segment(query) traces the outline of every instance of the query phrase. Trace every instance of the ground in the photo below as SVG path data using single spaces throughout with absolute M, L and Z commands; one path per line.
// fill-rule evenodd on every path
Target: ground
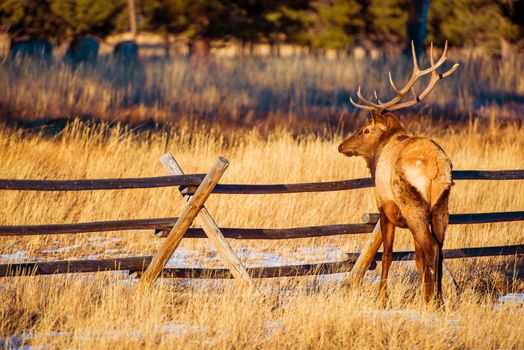
M 150 289 L 140 288 L 126 273 L 111 273 L 5 278 L 0 281 L 4 301 L 0 306 L 0 334 L 4 348 L 28 345 L 33 348 L 299 348 L 524 348 L 522 284 L 511 279 L 519 260 L 515 257 L 497 258 L 460 259 L 447 262 L 462 288 L 457 295 L 447 281 L 444 287 L 446 306 L 437 312 L 421 303 L 416 269 L 413 262 L 394 263 L 389 282 L 390 302 L 384 309 L 375 301 L 379 270 L 367 272 L 363 285 L 345 285 L 346 274 L 325 276 L 258 280 L 257 285 L 266 297 L 264 301 L 254 294 L 237 288 L 234 281 L 186 280 L 161 280 Z M 167 131 L 131 132 L 122 127 L 90 126 L 75 121 L 58 135 L 27 133 L 5 127 L 0 133 L 0 178 L 62 179 L 159 176 L 165 174 L 158 157 L 170 150 L 187 173 L 204 173 L 218 155 L 226 157 L 231 163 L 224 176 L 223 183 L 283 183 L 340 180 L 369 176 L 363 160 L 345 158 L 336 151 L 342 135 L 296 135 L 288 131 L 233 133 L 225 135 L 223 130 L 187 126 Z M 164 189 L 72 192 L 32 192 L 2 191 L 1 225 L 81 222 L 86 221 L 176 216 L 182 202 L 175 188 Z M 361 213 L 376 212 L 372 188 L 349 191 L 278 195 L 212 195 L 206 206 L 221 227 L 291 227 L 360 222 Z M 436 122 L 420 123 L 410 120 L 407 129 L 433 138 L 443 146 L 457 169 L 524 169 L 524 130 L 518 124 L 465 125 L 443 128 Z M 0 261 L 31 261 L 140 255 L 153 254 L 162 241 L 149 231 L 122 232 L 33 237 L 2 238 Z M 234 249 L 248 266 L 334 261 L 345 251 L 360 251 L 368 235 L 348 235 L 335 237 L 281 241 L 231 241 Z M 451 213 L 463 213 L 519 210 L 524 207 L 524 181 L 458 181 L 452 190 L 450 208 Z M 471 247 L 522 243 L 523 222 L 449 226 L 445 248 Z M 185 239 L 169 263 L 172 267 L 223 266 L 215 251 L 205 239 Z M 394 250 L 412 250 L 412 239 L 407 230 L 399 230 Z

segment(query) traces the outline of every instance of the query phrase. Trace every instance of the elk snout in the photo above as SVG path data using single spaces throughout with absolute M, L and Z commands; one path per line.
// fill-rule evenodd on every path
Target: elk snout
M 355 156 L 356 154 L 355 152 L 350 145 L 349 146 L 347 142 L 342 142 L 338 147 L 338 151 L 343 154 L 349 157 Z

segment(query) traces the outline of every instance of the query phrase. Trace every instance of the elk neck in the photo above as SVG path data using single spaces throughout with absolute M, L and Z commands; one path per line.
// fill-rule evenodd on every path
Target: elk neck
M 400 126 L 399 128 L 395 128 L 384 133 L 380 139 L 375 150 L 374 154 L 370 157 L 366 159 L 367 165 L 370 171 L 372 179 L 375 180 L 375 176 L 376 168 L 378 161 L 381 156 L 383 150 L 387 144 L 391 143 L 395 143 L 405 139 L 409 137 L 406 130 Z

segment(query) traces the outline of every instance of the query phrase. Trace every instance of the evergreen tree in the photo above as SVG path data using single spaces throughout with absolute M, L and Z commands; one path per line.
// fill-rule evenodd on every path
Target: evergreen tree
M 511 22 L 509 18 L 504 16 L 499 2 L 488 0 L 433 0 L 433 4 L 429 16 L 429 25 L 430 39 L 435 41 L 440 44 L 447 40 L 455 46 L 486 46 L 498 48 L 500 39 L 512 40 L 517 38 L 519 29 L 517 25 Z
M 310 45 L 310 38 L 308 34 L 308 29 L 312 23 L 313 17 L 311 13 L 312 8 L 309 0 L 288 0 L 286 1 L 278 1 L 271 6 L 265 15 L 265 19 L 269 22 L 268 30 L 264 34 L 266 39 L 271 43 L 277 43 L 281 41 L 303 45 Z
M 324 48 L 341 49 L 345 50 L 349 48 L 355 39 L 356 35 L 364 29 L 365 22 L 361 14 L 362 6 L 357 0 L 322 0 L 313 2 L 313 6 L 315 13 L 315 19 L 311 36 L 311 46 L 314 48 Z
M 186 1 L 182 0 L 151 0 L 143 3 L 141 8 L 144 19 L 142 26 L 144 29 L 158 33 L 164 37 L 165 45 L 165 50 L 166 56 L 169 56 L 169 34 L 180 35 L 189 28 L 188 18 L 185 12 L 186 5 Z
M 187 30 L 189 24 L 185 10 L 187 5 L 185 0 L 151 0 L 142 3 L 141 11 L 144 17 L 143 28 L 154 32 L 164 33 L 179 34 Z
M 408 13 L 407 9 L 409 4 L 409 0 L 371 0 L 366 12 L 368 13 L 367 17 L 370 19 L 367 24 L 366 34 L 371 40 L 380 44 L 389 43 L 394 43 L 399 44 L 405 41 L 406 35 L 406 29 L 408 18 Z
M 240 40 L 243 46 L 247 43 L 253 43 L 263 41 L 265 37 L 270 30 L 271 25 L 265 16 L 270 9 L 274 4 L 267 1 L 259 0 L 242 2 L 238 1 L 231 1 L 227 2 L 227 10 L 229 14 L 229 21 L 230 27 L 228 31 L 230 36 Z
M 524 48 L 524 1 L 520 0 L 507 0 L 500 3 L 503 16 L 513 23 L 517 28 L 517 32 L 512 41 L 516 42 L 516 43 L 521 45 L 521 48 Z
M 60 21 L 62 30 L 60 34 L 61 37 L 68 37 L 91 34 L 104 37 L 115 31 L 117 17 L 121 14 L 126 7 L 125 0 L 110 1 L 100 0 L 50 0 L 50 6 L 51 16 L 56 18 Z
M 227 28 L 229 27 L 228 18 L 228 14 L 222 1 L 216 0 L 186 0 L 185 5 L 185 11 L 188 21 L 188 26 L 184 34 L 187 38 L 191 39 L 190 44 L 190 54 L 208 55 L 211 45 L 211 40 L 223 38 L 228 33 Z
M 212 41 L 235 38 L 246 44 L 260 42 L 275 44 L 286 42 L 318 48 L 330 48 L 347 51 L 357 38 L 369 40 L 381 45 L 392 43 L 398 46 L 412 37 L 418 37 L 417 45 L 421 45 L 425 28 L 429 34 L 425 41 L 433 40 L 440 46 L 446 38 L 455 46 L 486 46 L 499 49 L 501 39 L 518 44 L 524 36 L 523 1 L 517 0 L 432 0 L 429 10 L 427 27 L 422 20 L 413 27 L 413 20 L 419 17 L 413 9 L 426 9 L 431 0 L 210 0 L 136 0 L 137 12 L 142 19 L 141 28 L 164 35 L 167 45 L 169 35 L 177 35 L 187 39 L 197 51 L 208 51 Z M 59 41 L 67 37 L 89 34 L 104 36 L 129 29 L 127 0 L 0 0 L 0 25 L 13 39 L 22 38 L 49 39 Z
M 51 13 L 49 0 L 0 0 L 0 24 L 4 27 L 13 39 L 21 38 L 25 37 L 42 39 L 57 38 L 63 29 L 59 19 Z

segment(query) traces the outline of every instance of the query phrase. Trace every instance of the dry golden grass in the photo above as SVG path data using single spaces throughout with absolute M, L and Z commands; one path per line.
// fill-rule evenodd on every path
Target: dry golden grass
M 362 85 L 364 94 L 369 97 L 375 88 L 382 99 L 395 95 L 386 79 L 390 69 L 398 86 L 405 83 L 411 71 L 411 63 L 395 57 L 384 57 L 376 60 L 362 59 L 352 56 L 332 59 L 308 55 L 287 58 L 267 57 L 263 58 L 219 57 L 196 61 L 174 58 L 167 60 L 143 60 L 139 65 L 127 68 L 110 61 L 110 56 L 101 56 L 96 66 L 81 66 L 74 70 L 58 61 L 53 64 L 29 64 L 25 62 L 0 62 L 0 116 L 26 120 L 80 116 L 93 117 L 111 122 L 126 121 L 137 124 L 147 121 L 178 124 L 182 119 L 217 121 L 251 128 L 255 123 L 267 126 L 291 124 L 297 129 L 322 129 L 327 124 L 335 127 L 343 122 L 353 125 L 349 106 L 349 96 L 354 95 L 358 86 Z M 517 56 L 503 60 L 478 57 L 465 50 L 452 50 L 449 54 L 449 65 L 458 61 L 461 65 L 457 72 L 439 84 L 438 93 L 431 94 L 423 103 L 412 110 L 416 113 L 451 120 L 472 115 L 488 119 L 494 114 L 501 120 L 518 121 L 524 98 L 524 61 Z M 423 91 L 424 81 L 414 86 L 418 92 Z
M 428 310 L 420 301 L 416 271 L 413 263 L 395 263 L 390 276 L 390 303 L 384 311 L 375 302 L 377 271 L 369 272 L 363 286 L 342 287 L 342 276 L 274 279 L 257 282 L 276 309 L 263 304 L 255 296 L 235 288 L 234 281 L 161 281 L 149 290 L 137 288 L 127 275 L 106 273 L 97 274 L 7 278 L 0 280 L 4 303 L 0 303 L 0 336 L 5 347 L 24 344 L 48 346 L 52 348 L 308 348 L 493 348 L 516 349 L 524 347 L 524 311 L 522 303 L 503 303 L 495 300 L 499 287 L 516 262 L 515 257 L 457 260 L 447 263 L 464 289 L 458 296 L 445 284 L 446 308 L 439 311 Z M 368 174 L 363 160 L 343 158 L 336 149 L 341 137 L 294 136 L 284 130 L 265 136 L 256 131 L 226 135 L 218 129 L 181 127 L 171 131 L 133 134 L 120 127 L 90 126 L 74 123 L 60 134 L 50 138 L 4 129 L 0 130 L 0 178 L 25 178 L 58 179 L 159 176 L 165 174 L 157 158 L 169 149 L 187 173 L 206 172 L 215 157 L 222 155 L 231 161 L 222 183 L 275 183 L 324 181 L 364 177 Z M 175 188 L 164 189 L 76 192 L 2 192 L 1 225 L 80 222 L 84 221 L 175 216 L 182 202 Z M 289 227 L 358 222 L 362 213 L 376 211 L 372 188 L 352 191 L 283 195 L 211 196 L 206 206 L 222 227 Z M 516 125 L 480 127 L 477 123 L 438 131 L 435 126 L 411 122 L 408 129 L 435 137 L 452 159 L 455 169 L 524 169 L 524 129 Z M 47 260 L 152 254 L 162 241 L 146 231 L 12 238 L 2 238 L 0 258 L 13 261 L 43 259 Z M 247 265 L 280 264 L 336 260 L 345 245 L 350 251 L 358 251 L 366 241 L 365 234 L 339 237 L 280 241 L 232 241 L 233 246 Z M 523 210 L 524 206 L 524 181 L 459 181 L 452 191 L 451 208 L 452 213 Z M 447 233 L 446 248 L 523 243 L 524 223 L 501 223 L 488 225 L 451 226 Z M 205 240 L 185 239 L 175 255 L 177 263 L 187 266 L 221 266 L 220 260 Z M 408 231 L 399 229 L 394 249 L 411 249 L 412 239 Z M 503 293 L 520 287 L 512 284 Z

